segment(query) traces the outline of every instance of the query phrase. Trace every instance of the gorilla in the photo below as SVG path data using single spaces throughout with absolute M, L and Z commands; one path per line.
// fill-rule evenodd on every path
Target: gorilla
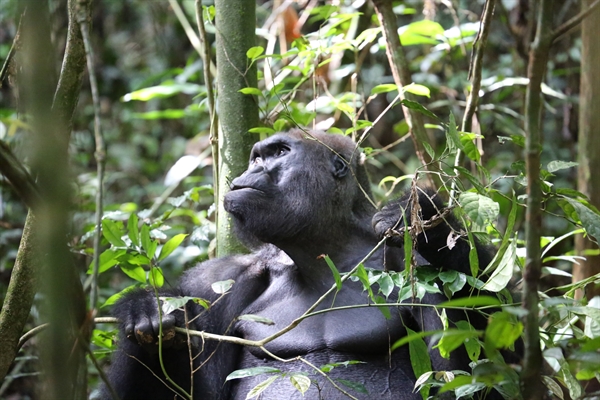
M 443 325 L 435 307 L 391 306 L 387 317 L 375 306 L 360 281 L 349 279 L 322 299 L 310 317 L 304 319 L 291 330 L 260 348 L 213 340 L 189 339 L 174 329 L 180 327 L 250 340 L 260 340 L 274 334 L 302 315 L 337 283 L 328 262 L 332 262 L 342 276 L 359 264 L 391 228 L 410 224 L 410 209 L 403 213 L 412 204 L 409 194 L 378 212 L 370 199 L 369 180 L 361 156 L 352 140 L 344 136 L 297 129 L 269 137 L 253 146 L 248 169 L 231 183 L 231 190 L 225 197 L 225 208 L 232 217 L 239 236 L 254 249 L 252 253 L 209 260 L 184 273 L 177 288 L 161 290 L 160 297 L 188 296 L 205 299 L 213 303 L 207 310 L 191 300 L 181 309 L 162 316 L 162 370 L 158 353 L 159 315 L 154 290 L 139 289 L 125 294 L 114 307 L 113 313 L 120 321 L 120 339 L 108 375 L 111 385 L 121 399 L 183 399 L 180 387 L 197 399 L 235 400 L 260 395 L 260 399 L 331 399 L 371 397 L 377 399 L 421 399 L 421 394 L 413 392 L 416 379 L 412 370 L 408 345 L 391 352 L 390 347 L 410 329 L 414 331 L 442 330 Z M 451 250 L 445 242 L 451 230 L 461 228 L 451 214 L 442 222 L 419 234 L 415 246 L 418 262 L 440 269 L 450 269 L 469 274 L 469 242 L 460 238 Z M 404 251 L 399 238 L 391 238 L 362 263 L 366 269 L 402 271 L 404 267 Z M 452 352 L 450 359 L 442 358 L 431 337 L 426 337 L 433 371 L 471 370 L 464 346 Z M 428 220 L 444 208 L 437 196 L 419 191 L 420 218 Z M 242 379 L 226 379 L 233 371 L 258 367 L 269 374 L 252 374 Z M 225 295 L 216 294 L 211 285 L 228 279 L 236 282 Z M 420 302 L 435 305 L 447 300 L 444 295 L 427 293 Z M 490 263 L 490 255 L 484 246 L 476 244 L 481 268 Z M 474 327 L 483 330 L 487 321 L 475 312 L 467 316 Z M 462 311 L 446 310 L 450 323 L 467 318 Z M 389 295 L 388 302 L 398 302 L 397 290 Z M 100 397 L 112 398 L 105 386 Z M 468 296 L 466 289 L 455 296 Z

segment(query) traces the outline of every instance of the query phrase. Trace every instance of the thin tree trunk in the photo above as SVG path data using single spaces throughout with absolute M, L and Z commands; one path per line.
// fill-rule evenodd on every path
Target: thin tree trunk
M 525 115 L 526 146 L 527 198 L 526 227 L 526 262 L 524 275 L 523 296 L 523 306 L 528 312 L 525 318 L 525 352 L 524 363 L 521 377 L 523 398 L 526 400 L 541 399 L 544 392 L 544 387 L 541 380 L 542 357 L 540 343 L 538 314 L 539 310 L 538 286 L 541 273 L 541 251 L 540 242 L 542 223 L 540 175 L 540 156 L 543 140 L 541 121 L 542 106 L 541 91 L 541 84 L 545 75 L 552 39 L 552 0 L 540 0 L 537 13 L 538 17 L 536 35 L 530 49 L 528 71 L 529 83 L 527 87 Z
M 78 97 L 85 66 L 85 55 L 76 20 L 77 7 L 84 7 L 89 18 L 89 2 L 69 0 L 69 30 L 67 47 L 58 85 L 55 81 L 54 56 L 50 35 L 47 4 L 31 0 L 22 4 L 28 9 L 24 17 L 22 46 L 19 55 L 19 88 L 25 105 L 32 118 L 33 134 L 31 140 L 31 170 L 36 177 L 42 202 L 35 212 L 35 219 L 30 209 L 9 288 L 11 301 L 4 304 L 0 321 L 0 331 L 7 334 L 0 343 L 0 377 L 4 377 L 10 364 L 9 360 L 16 354 L 16 346 L 29 312 L 35 291 L 34 277 L 43 276 L 44 316 L 51 324 L 41 346 L 46 391 L 44 397 L 70 399 L 74 396 L 81 397 L 85 394 L 85 380 L 78 376 L 83 354 L 78 344 L 80 328 L 85 318 L 85 300 L 80 280 L 75 270 L 66 244 L 67 232 L 67 212 L 69 204 L 69 185 L 66 178 L 71 119 Z
M 596 8 L 593 13 L 583 20 L 581 37 L 582 41 L 579 121 L 578 158 L 579 163 L 578 176 L 578 190 L 589 197 L 591 204 L 600 207 L 600 148 L 600 107 L 598 101 L 600 97 L 600 75 L 598 71 L 600 59 L 600 8 Z M 573 270 L 573 283 L 596 274 L 600 273 L 600 256 L 593 256 L 585 255 L 585 250 L 598 249 L 598 245 L 580 235 L 576 240 L 576 247 L 578 254 L 586 256 L 586 260 L 574 265 Z M 588 285 L 584 293 L 579 291 L 576 295 L 580 298 L 584 296 L 589 299 L 600 294 L 600 286 Z M 587 10 L 595 0 L 583 0 L 582 9 Z
M 398 33 L 398 27 L 396 21 L 396 16 L 393 11 L 393 6 L 391 1 L 387 0 L 372 0 L 382 28 L 383 36 L 386 42 L 386 52 L 394 80 L 399 90 L 400 98 L 415 101 L 414 96 L 409 93 L 403 93 L 402 87 L 412 83 L 411 75 L 408 63 Z M 430 165 L 431 159 L 425 149 L 424 143 L 428 143 L 428 137 L 424 125 L 422 115 L 416 111 L 403 106 L 403 111 L 417 155 L 422 164 L 426 166 L 428 170 L 436 170 L 435 165 Z M 432 185 L 436 181 L 431 175 L 426 176 Z
M 246 169 L 252 145 L 258 138 L 247 131 L 258 125 L 258 107 L 256 99 L 252 96 L 243 94 L 238 91 L 245 87 L 257 87 L 257 72 L 255 64 L 249 67 L 249 60 L 246 55 L 247 51 L 255 45 L 255 2 L 244 0 L 215 0 L 216 18 L 217 74 L 217 109 L 219 114 L 218 161 L 218 181 L 213 184 L 217 187 L 217 256 L 221 257 L 228 254 L 243 252 L 244 248 L 235 237 L 231 228 L 231 219 L 223 208 L 223 197 L 228 190 L 231 180 L 238 176 Z

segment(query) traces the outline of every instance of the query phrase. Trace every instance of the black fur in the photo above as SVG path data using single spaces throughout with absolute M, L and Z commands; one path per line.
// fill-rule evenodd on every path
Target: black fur
M 232 181 L 231 190 L 225 197 L 225 208 L 233 217 L 238 231 L 252 244 L 265 243 L 252 253 L 207 261 L 186 272 L 175 291 L 161 295 L 186 295 L 214 301 L 219 297 L 210 287 L 213 282 L 234 279 L 232 290 L 206 311 L 191 302 L 186 307 L 188 318 L 200 316 L 189 324 L 191 329 L 258 340 L 275 333 L 301 315 L 335 283 L 332 274 L 321 255 L 327 253 L 341 273 L 349 271 L 375 246 L 385 232 L 396 225 L 401 215 L 400 206 L 407 208 L 408 196 L 377 212 L 367 197 L 369 192 L 367 175 L 353 141 L 341 136 L 297 130 L 286 134 L 278 134 L 254 145 L 248 171 Z M 324 313 L 304 320 L 294 329 L 266 345 L 267 350 L 278 357 L 289 359 L 300 356 L 317 367 L 330 363 L 357 360 L 360 364 L 336 367 L 328 374 L 341 387 L 359 398 L 368 397 L 337 381 L 343 379 L 364 385 L 372 399 L 421 399 L 421 395 L 412 392 L 415 381 L 406 345 L 390 354 L 389 347 L 406 333 L 406 326 L 418 331 L 443 329 L 439 318 L 433 307 L 398 307 L 391 310 L 391 318 L 387 319 L 374 306 Z M 273 367 L 289 373 L 301 371 L 307 373 L 313 383 L 303 397 L 287 377 L 280 378 L 261 394 L 261 399 L 339 399 L 347 397 L 306 364 L 299 361 L 286 363 L 275 360 L 259 348 L 207 341 L 192 340 L 194 361 L 193 392 L 197 399 L 244 399 L 250 390 L 269 376 L 263 375 L 226 382 L 225 377 L 236 369 L 263 366 Z M 156 343 L 158 328 L 157 302 L 152 291 L 140 290 L 126 295 L 114 308 L 114 313 L 121 321 L 122 337 L 109 374 L 111 382 L 121 399 L 179 399 L 167 386 L 158 362 Z M 419 235 L 417 250 L 434 267 L 469 272 L 468 243 L 461 239 L 453 250 L 444 247 L 450 228 L 445 222 Z M 163 355 L 168 373 L 180 386 L 190 390 L 190 358 L 187 345 L 182 344 L 171 328 L 185 325 L 183 313 L 176 312 L 163 318 L 164 349 Z M 370 303 L 361 283 L 347 280 L 338 294 L 329 296 L 317 309 Z M 470 370 L 464 349 L 457 349 L 449 360 L 442 358 L 429 342 L 433 370 Z M 403 251 L 392 237 L 385 256 L 388 267 L 403 268 Z M 432 204 L 427 196 L 419 197 L 424 219 L 431 217 L 444 205 L 437 198 Z M 381 249 L 365 263 L 366 267 L 382 269 L 385 255 Z M 235 318 L 244 314 L 256 314 L 274 321 L 273 326 Z M 433 305 L 447 300 L 443 295 L 428 295 L 422 301 Z M 483 268 L 489 261 L 489 253 L 481 246 L 478 257 Z M 485 328 L 485 321 L 476 316 L 469 316 L 476 328 Z M 450 321 L 466 318 L 461 312 L 447 311 Z M 448 215 L 450 226 L 461 227 Z M 394 302 L 394 292 L 388 300 Z M 103 397 L 110 398 L 105 389 Z

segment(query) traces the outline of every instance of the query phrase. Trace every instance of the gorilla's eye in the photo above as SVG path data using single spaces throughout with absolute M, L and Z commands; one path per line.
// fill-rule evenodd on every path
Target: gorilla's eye
M 273 156 L 276 157 L 280 157 L 284 155 L 291 150 L 290 149 L 288 146 L 280 143 L 276 143 L 278 144 L 274 146 L 273 151 Z
M 275 157 L 279 157 L 285 154 L 289 151 L 289 149 L 288 147 L 283 145 L 278 145 L 274 153 Z

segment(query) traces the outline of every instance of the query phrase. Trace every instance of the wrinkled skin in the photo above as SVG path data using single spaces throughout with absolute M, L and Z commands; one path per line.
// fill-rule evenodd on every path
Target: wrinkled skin
M 239 235 L 249 244 L 262 243 L 252 253 L 207 261 L 186 272 L 175 289 L 160 294 L 200 297 L 213 302 L 219 297 L 210 287 L 213 282 L 234 279 L 231 291 L 206 311 L 191 303 L 186 304 L 187 319 L 200 316 L 188 325 L 191 329 L 258 340 L 277 332 L 302 314 L 336 283 L 322 255 L 327 253 L 341 274 L 352 269 L 378 242 L 385 232 L 397 225 L 402 214 L 399 210 L 410 205 L 406 197 L 389 205 L 378 213 L 368 199 L 368 179 L 359 155 L 350 139 L 341 136 L 296 130 L 287 134 L 278 134 L 256 144 L 253 148 L 248 170 L 232 182 L 230 191 L 225 197 L 225 208 L 233 217 Z M 391 399 L 422 399 L 413 389 L 415 380 L 406 345 L 390 354 L 389 347 L 406 333 L 407 326 L 416 331 L 443 329 L 440 319 L 432 307 L 393 307 L 389 320 L 375 307 L 362 307 L 323 313 L 304 320 L 294 329 L 266 345 L 266 350 L 279 358 L 288 359 L 300 356 L 316 367 L 329 363 L 357 360 L 359 364 L 334 368 L 328 375 L 335 381 L 341 379 L 362 384 L 370 394 L 366 395 L 337 382 L 340 387 L 358 398 Z M 179 311 L 163 317 L 163 358 L 169 376 L 199 399 L 244 399 L 252 388 L 272 375 L 262 375 L 225 382 L 225 378 L 234 370 L 253 367 L 273 367 L 285 372 L 305 372 L 313 383 L 303 397 L 288 377 L 279 378 L 261 394 L 261 399 L 340 399 L 348 397 L 302 361 L 283 363 L 258 348 L 193 339 L 189 347 L 172 328 L 185 326 L 184 313 Z M 157 302 L 152 291 L 138 290 L 125 295 L 114 307 L 114 314 L 121 322 L 122 337 L 109 372 L 110 381 L 121 399 L 174 399 L 176 394 L 167 387 L 157 354 L 158 321 Z M 445 248 L 450 227 L 443 223 L 421 235 L 416 249 L 433 267 L 454 269 L 468 273 L 468 243 L 460 240 L 453 251 Z M 328 296 L 316 309 L 370 304 L 361 283 L 348 280 L 337 294 Z M 428 341 L 433 370 L 470 370 L 464 349 L 454 351 L 450 360 L 442 358 Z M 385 268 L 399 270 L 404 266 L 402 244 L 392 237 L 385 249 Z M 419 197 L 425 220 L 435 214 L 442 205 L 438 198 L 432 203 L 426 195 Z M 384 269 L 384 250 L 379 250 L 365 263 L 366 267 Z M 274 321 L 271 325 L 235 318 L 245 314 L 254 314 Z M 447 300 L 443 295 L 427 294 L 422 302 L 434 305 Z M 451 322 L 465 318 L 463 313 L 448 310 L 448 316 Z M 489 262 L 489 253 L 480 248 L 480 266 Z M 194 357 L 193 385 L 190 379 L 190 347 Z M 485 322 L 473 315 L 470 322 L 481 329 Z M 397 294 L 393 293 L 387 301 L 394 302 Z M 102 398 L 111 398 L 105 390 Z

